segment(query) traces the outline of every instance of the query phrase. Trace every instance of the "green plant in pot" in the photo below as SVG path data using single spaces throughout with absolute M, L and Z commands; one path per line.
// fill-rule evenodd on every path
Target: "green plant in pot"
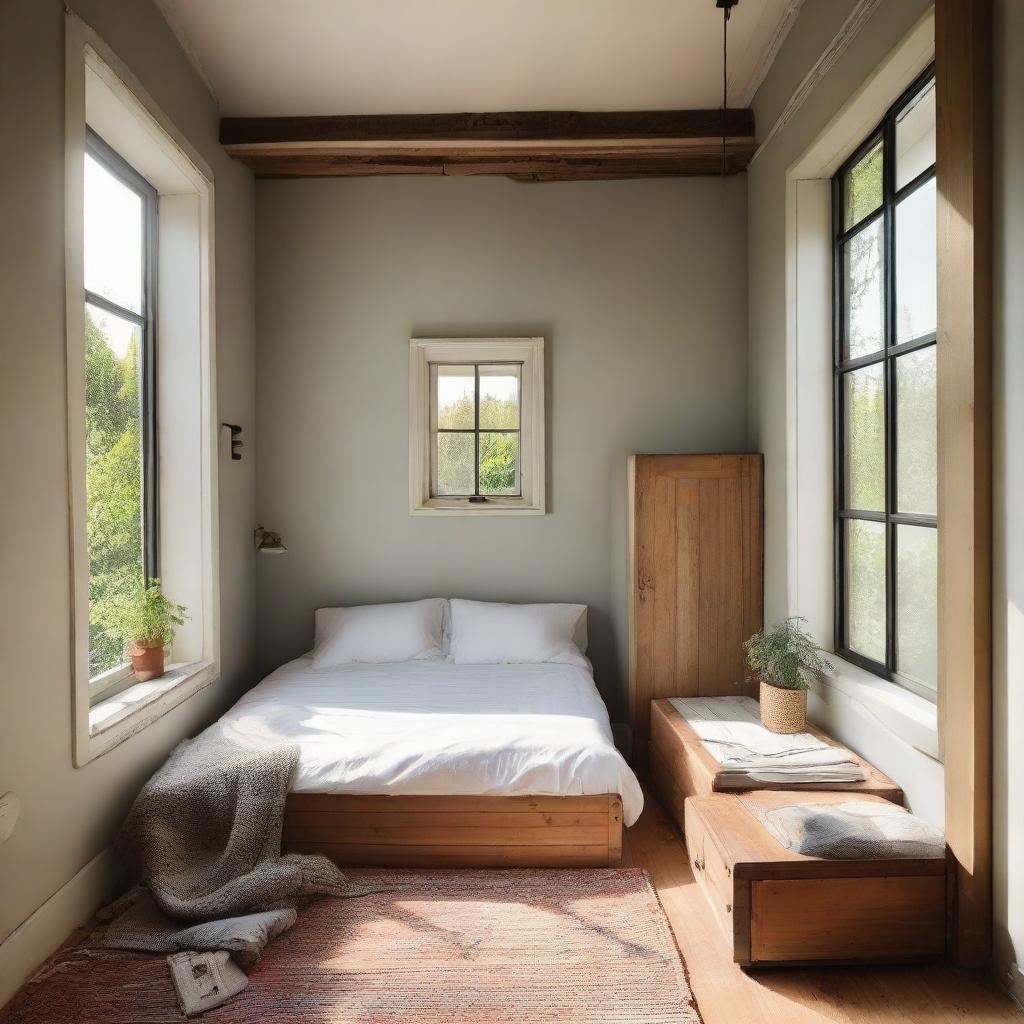
M 804 626 L 805 619 L 799 617 L 790 617 L 754 635 L 744 643 L 747 664 L 760 686 L 760 711 L 762 723 L 771 731 L 784 734 L 801 732 L 805 727 L 808 683 L 806 677 L 807 672 L 819 674 L 831 671 L 833 667 Z
M 148 584 L 140 583 L 124 594 L 112 598 L 103 610 L 103 626 L 122 639 L 135 676 L 140 682 L 160 677 L 165 671 L 165 650 L 173 640 L 177 627 L 183 625 L 187 618 L 186 607 L 170 602 L 163 594 L 158 579 L 151 579 Z

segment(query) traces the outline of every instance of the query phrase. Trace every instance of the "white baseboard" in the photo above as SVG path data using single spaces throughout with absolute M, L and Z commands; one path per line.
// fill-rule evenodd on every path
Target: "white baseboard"
M 7 1003 L 21 985 L 68 937 L 75 929 L 85 923 L 99 907 L 109 900 L 118 885 L 119 873 L 112 851 L 108 848 L 89 862 L 8 936 L 0 945 L 0 1007 Z

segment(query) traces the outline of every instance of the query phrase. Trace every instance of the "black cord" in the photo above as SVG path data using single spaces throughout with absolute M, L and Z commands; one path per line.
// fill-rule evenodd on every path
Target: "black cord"
M 721 175 L 724 179 L 726 169 L 727 120 L 728 98 L 727 59 L 727 43 L 728 25 L 731 8 L 727 4 L 723 9 L 723 106 L 722 129 L 721 170 Z

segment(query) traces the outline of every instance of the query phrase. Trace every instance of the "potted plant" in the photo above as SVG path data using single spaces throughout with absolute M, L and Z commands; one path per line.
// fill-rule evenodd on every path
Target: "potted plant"
M 184 623 L 187 616 L 185 607 L 171 602 L 163 595 L 158 578 L 147 583 L 139 583 L 126 593 L 112 599 L 104 612 L 104 625 L 122 640 L 131 662 L 135 678 L 140 681 L 147 681 L 161 676 L 165 669 L 165 649 L 173 640 L 177 627 Z
M 805 728 L 808 683 L 804 672 L 821 673 L 831 671 L 833 666 L 821 653 L 821 649 L 803 626 L 805 620 L 800 617 L 789 617 L 768 630 L 764 630 L 754 635 L 744 643 L 747 664 L 760 685 L 760 712 L 762 723 L 772 732 L 784 734 L 797 733 Z

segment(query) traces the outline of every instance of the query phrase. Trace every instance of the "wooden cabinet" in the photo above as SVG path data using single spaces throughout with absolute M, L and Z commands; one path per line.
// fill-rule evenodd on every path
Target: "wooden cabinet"
M 825 860 L 796 854 L 779 845 L 756 815 L 757 810 L 796 802 L 839 803 L 855 797 L 848 793 L 805 793 L 754 792 L 733 796 L 692 797 L 686 800 L 686 845 L 692 870 L 732 948 L 734 961 L 747 967 L 805 963 L 901 962 L 938 957 L 945 951 L 946 858 L 866 860 Z M 855 798 L 880 801 L 880 797 L 857 794 Z
M 742 643 L 762 626 L 762 456 L 755 454 L 733 455 L 633 455 L 629 463 L 629 624 L 630 683 L 634 762 L 642 772 L 647 767 L 650 703 L 655 698 L 673 696 L 714 696 L 746 692 Z

